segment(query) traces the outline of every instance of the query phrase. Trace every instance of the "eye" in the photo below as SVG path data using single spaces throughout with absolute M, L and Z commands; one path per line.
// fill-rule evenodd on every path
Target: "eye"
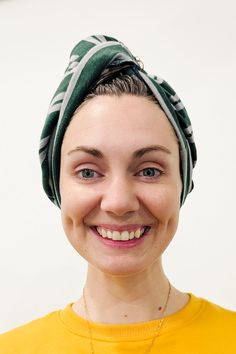
M 84 179 L 92 179 L 98 177 L 99 175 L 98 173 L 91 169 L 86 168 L 81 170 L 80 170 L 76 172 L 76 174 L 79 178 Z
M 150 167 L 142 169 L 140 172 L 138 172 L 139 177 L 142 174 L 143 177 L 148 178 L 157 178 L 163 174 L 164 173 L 160 170 L 156 168 Z

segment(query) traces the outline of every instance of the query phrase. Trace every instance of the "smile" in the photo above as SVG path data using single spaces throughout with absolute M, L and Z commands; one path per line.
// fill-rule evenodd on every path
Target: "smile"
M 109 239 L 115 241 L 128 241 L 134 239 L 138 239 L 143 236 L 149 231 L 151 227 L 149 226 L 144 226 L 132 231 L 124 230 L 121 232 L 120 232 L 116 230 L 108 230 L 101 227 L 95 226 L 93 228 L 101 237 Z

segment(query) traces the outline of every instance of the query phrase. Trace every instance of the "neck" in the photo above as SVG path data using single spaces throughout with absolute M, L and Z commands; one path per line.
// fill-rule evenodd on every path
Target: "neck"
M 169 288 L 169 282 L 163 271 L 161 261 L 154 264 L 150 270 L 141 273 L 123 276 L 117 276 L 105 273 L 90 265 L 89 264 L 87 278 L 84 289 L 90 319 L 94 322 L 107 323 L 126 323 L 143 322 L 148 321 L 162 317 L 165 304 L 167 299 Z M 169 315 L 175 312 L 187 302 L 188 295 L 181 293 L 172 286 L 170 296 L 166 310 L 164 315 Z M 85 310 L 82 296 L 73 306 L 73 310 L 80 316 L 86 318 L 88 317 Z

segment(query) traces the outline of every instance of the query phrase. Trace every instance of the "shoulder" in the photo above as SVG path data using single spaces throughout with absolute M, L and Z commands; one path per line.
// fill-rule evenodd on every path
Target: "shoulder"
M 230 322 L 235 322 L 236 320 L 236 311 L 231 310 L 223 307 L 222 306 L 211 301 L 207 299 L 203 298 L 202 300 L 205 306 L 205 309 L 207 313 L 209 316 L 213 316 L 216 320 L 218 318 L 222 319 L 224 318 Z
M 227 336 L 234 338 L 236 329 L 236 312 L 225 308 L 207 299 L 203 298 L 199 298 L 202 303 L 201 310 L 196 317 L 196 322 L 198 322 L 200 326 L 205 328 L 208 333 L 212 333 L 221 335 L 223 332 Z
M 42 337 L 44 342 L 48 340 L 48 338 L 53 332 L 57 330 L 58 322 L 58 315 L 59 311 L 53 311 L 42 317 L 38 318 L 4 333 L 0 334 L 0 353 L 9 354 L 30 354 L 36 352 L 40 345 L 42 345 Z

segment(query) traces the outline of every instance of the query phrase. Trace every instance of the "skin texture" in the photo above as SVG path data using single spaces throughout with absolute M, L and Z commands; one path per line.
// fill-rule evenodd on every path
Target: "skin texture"
M 143 321 L 158 317 L 158 313 L 154 309 L 165 302 L 168 290 L 168 282 L 161 265 L 161 256 L 174 236 L 178 223 L 180 205 L 181 185 L 178 144 L 172 128 L 161 108 L 146 98 L 129 95 L 116 96 L 98 96 L 88 101 L 75 114 L 66 132 L 61 151 L 61 165 L 60 182 L 62 223 L 69 241 L 78 253 L 88 261 L 88 274 L 85 287 L 88 305 L 93 321 L 115 323 Z M 135 247 L 120 248 L 105 244 L 102 239 L 95 235 L 89 226 L 98 224 L 121 225 L 148 225 L 152 228 Z M 189 297 L 173 287 L 169 313 L 175 312 L 186 304 Z M 151 145 L 158 145 L 169 151 L 151 151 L 136 159 L 131 158 L 134 151 Z M 75 150 L 80 145 L 100 150 L 105 157 L 99 158 L 85 152 Z M 74 310 L 78 315 L 86 317 L 81 297 L 73 306 Z M 83 169 L 87 169 L 88 175 L 84 175 Z M 104 300 L 107 305 L 104 312 Z

